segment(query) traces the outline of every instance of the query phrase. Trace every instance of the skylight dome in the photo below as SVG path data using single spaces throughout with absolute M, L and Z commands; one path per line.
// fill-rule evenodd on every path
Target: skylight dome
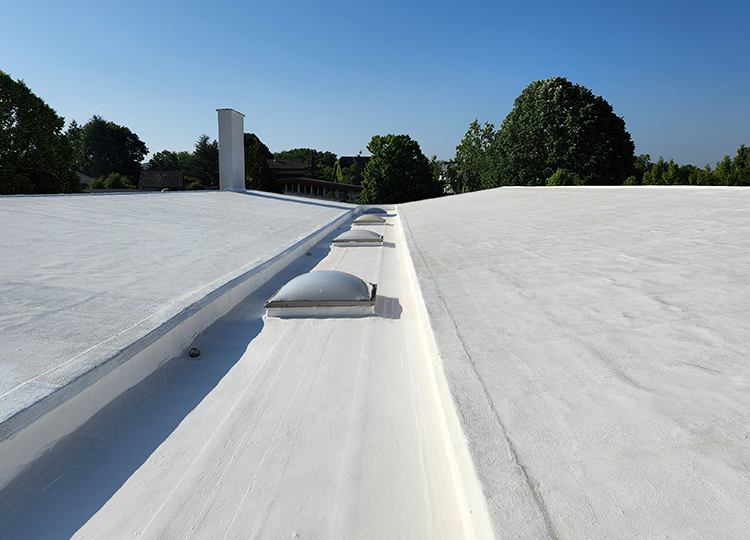
M 360 316 L 373 314 L 376 296 L 376 285 L 368 283 L 353 275 L 337 271 L 315 271 L 295 277 L 275 293 L 265 304 L 268 316 L 281 317 L 351 316 Z
M 372 207 L 365 209 L 363 213 L 366 214 L 385 214 L 386 212 L 387 211 L 382 208 L 378 207 Z
M 375 215 L 369 214 L 365 214 L 354 219 L 353 223 L 358 225 L 365 224 L 383 224 L 386 220 L 382 217 Z
M 362 229 L 357 229 L 345 232 L 333 239 L 333 243 L 382 243 L 383 236 L 373 231 Z

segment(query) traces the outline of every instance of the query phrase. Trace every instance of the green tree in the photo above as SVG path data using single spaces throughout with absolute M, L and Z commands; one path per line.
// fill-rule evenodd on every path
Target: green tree
M 350 166 L 341 170 L 343 183 L 353 185 L 361 185 L 364 177 L 363 169 L 356 161 Z
M 658 185 L 663 184 L 663 178 L 668 166 L 663 157 L 664 156 L 660 156 L 656 163 L 653 163 L 649 170 L 644 173 L 642 180 L 642 185 Z
M 245 163 L 246 189 L 265 191 L 278 193 L 281 191 L 277 182 L 273 179 L 273 174 L 267 161 L 273 158 L 273 154 L 269 150 L 265 144 L 253 133 L 244 133 L 245 157 Z
M 714 172 L 714 179 L 716 184 L 729 186 L 750 185 L 750 149 L 743 144 L 738 149 L 736 157 L 731 159 L 728 154 L 722 161 L 718 163 Z
M 340 160 L 336 160 L 332 173 L 332 181 L 338 183 L 344 183 L 343 170 L 340 163 Z
M 83 162 L 84 158 L 83 135 L 83 127 L 78 124 L 75 120 L 72 120 L 68 128 L 65 133 L 65 135 L 72 149 L 73 163 L 80 166 Z
M 333 168 L 337 160 L 336 154 L 326 151 L 320 151 L 308 148 L 298 148 L 274 153 L 272 157 L 278 159 L 285 159 L 295 161 L 306 165 L 308 170 L 307 175 L 311 178 L 331 181 L 331 176 L 329 168 Z
M 634 169 L 634 175 L 637 179 L 639 184 L 642 180 L 643 176 L 653 165 L 649 154 L 640 154 L 635 158 Z
M 564 169 L 558 169 L 551 177 L 547 179 L 546 186 L 567 186 L 582 185 L 583 183 L 578 175 Z
M 189 184 L 186 189 L 189 190 L 204 190 L 206 189 L 204 185 L 199 181 L 194 181 Z
M 498 181 L 505 185 L 544 185 L 557 169 L 565 169 L 578 175 L 587 184 L 599 184 L 620 185 L 634 172 L 635 159 L 634 146 L 623 119 L 615 115 L 610 104 L 581 85 L 574 85 L 564 78 L 555 77 L 533 82 L 520 94 L 498 132 L 490 155 L 499 172 Z
M 179 170 L 186 171 L 190 169 L 193 156 L 187 151 L 176 152 L 164 150 L 153 155 L 148 164 L 149 170 Z
M 456 148 L 455 156 L 448 166 L 447 175 L 448 182 L 453 193 L 458 193 L 474 191 L 489 187 L 494 187 L 498 184 L 494 179 L 494 169 L 492 165 L 490 149 L 494 142 L 496 134 L 493 124 L 486 123 L 482 127 L 476 118 L 470 125 L 469 129 L 461 142 Z
M 22 80 L 15 81 L 4 72 L 0 70 L 0 194 L 81 192 L 80 180 L 71 168 L 73 164 L 73 150 L 67 137 L 63 134 L 64 120 L 40 98 L 33 94 Z
M 212 189 L 219 189 L 219 155 L 218 144 L 217 140 L 211 141 L 208 135 L 204 134 L 199 137 L 195 144 L 195 149 L 192 155 L 192 159 L 189 163 L 189 168 L 184 172 L 188 177 L 196 179 Z
M 334 181 L 334 167 L 329 166 L 319 165 L 318 174 L 318 179 L 326 181 Z
M 75 142 L 74 146 L 79 144 L 82 151 L 81 161 L 77 164 L 97 176 L 106 176 L 111 173 L 116 172 L 128 177 L 131 183 L 137 183 L 141 169 L 141 162 L 149 151 L 139 137 L 128 128 L 105 120 L 100 116 L 94 115 L 82 128 L 80 132 L 80 140 Z M 73 132 L 69 131 L 68 136 L 73 140 Z
M 127 177 L 119 173 L 114 172 L 104 177 L 95 178 L 90 182 L 89 187 L 91 189 L 137 189 L 135 185 L 133 185 Z
M 672 158 L 669 162 L 665 162 L 664 158 L 660 156 L 659 160 L 647 171 L 643 174 L 642 185 L 687 185 L 691 183 L 690 180 L 691 175 L 695 176 L 699 170 L 691 165 L 679 166 Z
M 713 171 L 711 169 L 710 165 L 707 164 L 703 169 L 695 169 L 689 176 L 689 183 L 692 185 L 714 185 Z
M 407 135 L 389 135 L 383 136 L 374 135 L 367 147 L 371 154 L 371 158 L 364 170 L 363 189 L 358 200 L 358 204 L 378 204 L 399 203 L 440 196 L 443 192 L 443 186 L 434 180 L 429 161 L 420 149 L 419 144 Z

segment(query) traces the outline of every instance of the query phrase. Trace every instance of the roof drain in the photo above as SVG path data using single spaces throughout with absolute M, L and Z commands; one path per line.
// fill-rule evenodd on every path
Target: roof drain
M 315 271 L 295 277 L 275 293 L 265 304 L 268 317 L 297 318 L 336 317 L 360 317 L 373 314 L 376 300 L 376 284 L 371 284 L 353 275 L 337 271 Z
M 365 214 L 360 216 L 353 220 L 353 224 L 360 225 L 384 224 L 386 220 L 384 218 L 377 215 L 369 214 Z
M 364 229 L 355 229 L 342 233 L 331 241 L 335 244 L 343 244 L 366 243 L 370 244 L 375 243 L 382 243 L 383 239 L 383 236 L 376 233 L 376 232 Z

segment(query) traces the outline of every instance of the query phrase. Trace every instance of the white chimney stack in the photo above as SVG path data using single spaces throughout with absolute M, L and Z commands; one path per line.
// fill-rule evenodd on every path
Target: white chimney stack
M 244 146 L 244 115 L 232 109 L 217 109 L 219 126 L 219 154 L 220 190 L 245 191 Z

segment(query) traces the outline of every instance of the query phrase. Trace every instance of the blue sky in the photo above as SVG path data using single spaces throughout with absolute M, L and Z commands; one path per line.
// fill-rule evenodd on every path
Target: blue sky
M 277 0 L 273 2 L 240 1 L 73 1 L 2 0 L 2 31 L 0 35 L 0 69 L 25 82 L 64 118 L 84 123 L 95 113 L 133 130 L 153 152 L 191 150 L 201 133 L 217 138 L 217 108 L 233 108 L 245 114 L 245 132 L 254 132 L 273 151 L 305 146 L 349 156 L 363 150 L 374 134 L 406 133 L 419 142 L 424 154 L 450 160 L 474 118 L 500 126 L 519 93 L 533 81 L 560 75 L 603 96 L 624 119 L 636 146 L 636 152 L 701 166 L 735 154 L 740 144 L 750 145 L 750 1 L 561 2 L 405 1 L 358 2 Z

